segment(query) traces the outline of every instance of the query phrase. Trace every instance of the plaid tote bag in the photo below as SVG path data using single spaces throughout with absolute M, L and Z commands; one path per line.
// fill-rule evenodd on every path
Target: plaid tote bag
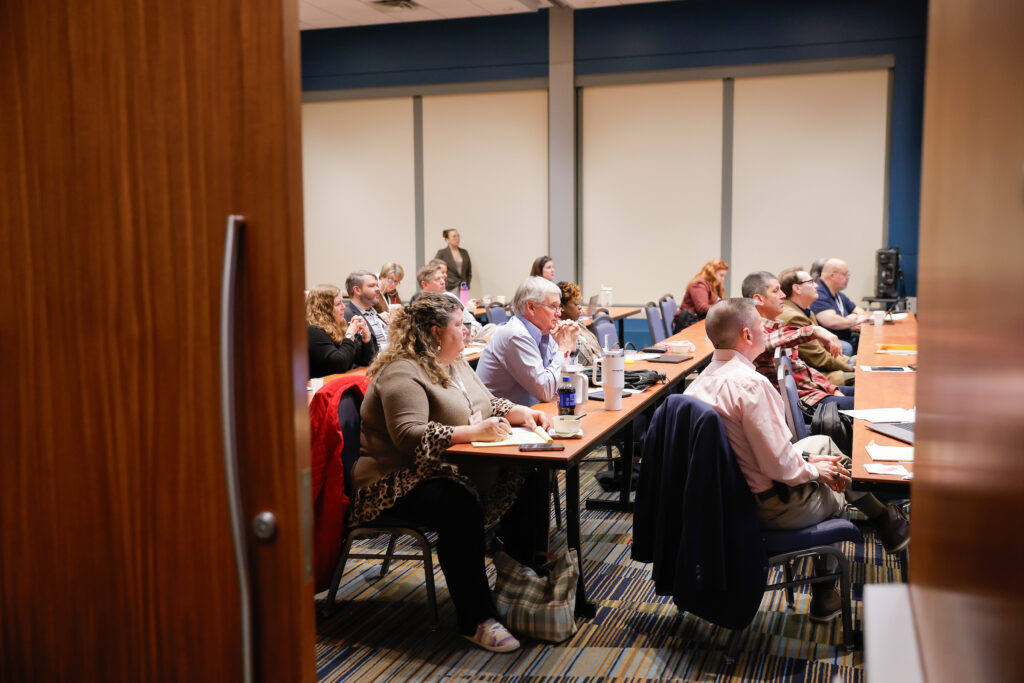
M 576 587 L 579 575 L 577 551 L 571 549 L 557 558 L 548 577 L 540 577 L 531 569 L 520 564 L 504 552 L 497 552 L 492 560 L 498 573 L 494 591 L 495 601 L 502 622 L 514 633 L 550 642 L 561 642 L 572 636 L 577 630 L 574 612 L 575 608 Z

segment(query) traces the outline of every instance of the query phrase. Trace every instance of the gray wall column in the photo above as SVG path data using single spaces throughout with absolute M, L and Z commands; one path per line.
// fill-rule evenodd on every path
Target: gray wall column
M 548 136 L 549 150 L 549 227 L 548 254 L 554 259 L 559 279 L 578 279 L 578 265 L 576 261 L 576 101 L 574 75 L 574 10 L 552 5 L 549 11 L 549 80 L 548 84 L 549 126 Z

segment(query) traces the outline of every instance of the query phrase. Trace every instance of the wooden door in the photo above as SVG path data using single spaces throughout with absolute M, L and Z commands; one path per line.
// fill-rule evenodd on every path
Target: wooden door
M 309 465 L 304 390 L 306 355 L 301 313 L 303 280 L 299 119 L 299 34 L 294 0 L 59 1 L 6 0 L 0 4 L 0 444 L 0 681 L 240 681 L 243 674 L 239 591 L 225 491 L 218 358 L 219 299 L 227 215 L 242 214 L 246 221 L 238 285 L 237 342 L 239 465 L 245 526 L 259 510 L 276 514 L 279 531 L 268 544 L 247 533 L 256 681 L 313 681 L 312 581 L 304 565 L 300 471 Z
M 911 599 L 925 676 L 930 681 L 1024 681 L 1024 583 L 1024 545 L 1020 519 L 1024 505 L 1024 306 L 1020 302 L 1024 278 L 1024 4 L 1019 0 L 930 1 L 922 171 L 919 307 L 921 345 L 911 547 Z

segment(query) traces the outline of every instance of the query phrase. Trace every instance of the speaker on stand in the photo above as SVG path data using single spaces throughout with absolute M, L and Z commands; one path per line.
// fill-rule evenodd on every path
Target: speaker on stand
M 899 247 L 888 247 L 880 249 L 876 252 L 876 299 L 894 302 L 893 311 L 902 311 L 905 307 L 905 282 L 900 263 Z

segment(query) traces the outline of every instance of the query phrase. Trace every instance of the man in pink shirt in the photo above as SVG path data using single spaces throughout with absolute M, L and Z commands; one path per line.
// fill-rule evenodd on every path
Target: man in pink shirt
M 760 315 L 750 299 L 733 298 L 720 301 L 710 308 L 706 323 L 707 334 L 715 348 L 712 361 L 685 393 L 714 407 L 721 417 L 727 437 L 743 475 L 754 494 L 762 527 L 778 529 L 799 529 L 841 514 L 847 501 L 865 513 L 876 530 L 887 552 L 898 552 L 909 543 L 909 524 L 895 505 L 882 505 L 873 495 L 847 490 L 851 462 L 827 436 L 815 435 L 791 444 L 791 433 L 786 424 L 781 396 L 772 384 L 755 369 L 753 362 L 765 349 L 765 334 Z M 839 593 L 833 583 L 812 584 L 811 618 L 820 621 L 831 620 L 840 613 Z M 831 569 L 823 563 L 817 569 Z

